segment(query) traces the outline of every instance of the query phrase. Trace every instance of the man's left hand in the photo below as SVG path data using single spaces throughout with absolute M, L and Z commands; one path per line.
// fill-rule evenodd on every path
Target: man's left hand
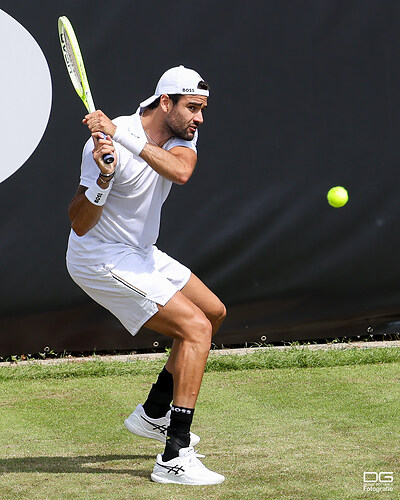
M 99 132 L 99 131 L 103 132 L 111 137 L 115 134 L 116 127 L 108 117 L 100 110 L 97 110 L 94 112 L 86 115 L 82 121 L 83 124 L 87 125 L 91 133 Z

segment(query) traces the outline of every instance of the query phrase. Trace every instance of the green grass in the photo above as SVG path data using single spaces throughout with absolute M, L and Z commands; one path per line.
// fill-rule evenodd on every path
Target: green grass
M 196 410 L 193 430 L 202 437 L 198 452 L 207 454 L 204 464 L 226 476 L 225 484 L 206 487 L 188 487 L 154 484 L 149 479 L 156 454 L 163 450 L 161 443 L 133 436 L 123 428 L 122 422 L 138 402 L 142 402 L 164 361 L 67 363 L 54 366 L 1 366 L 0 371 L 0 499 L 6 499 L 210 499 L 327 499 L 398 498 L 400 494 L 400 441 L 398 427 L 400 404 L 400 370 L 399 349 L 340 350 L 334 353 L 296 349 L 280 352 L 242 356 L 218 356 L 210 358 Z M 363 493 L 363 471 L 390 471 L 394 473 L 393 492 Z
M 218 355 L 218 351 L 210 355 L 205 372 L 243 370 L 289 368 L 302 367 L 302 368 L 359 365 L 400 362 L 400 347 L 364 348 L 351 347 L 350 343 L 350 347 L 313 350 L 307 347 L 294 346 L 285 350 L 278 350 L 273 348 L 261 349 L 247 355 Z M 54 379 L 109 376 L 117 375 L 157 374 L 167 359 L 167 353 L 163 358 L 152 361 L 146 360 L 110 361 L 96 360 L 73 362 L 54 360 L 54 364 L 42 364 L 36 361 L 30 361 L 22 363 L 0 363 L 0 382 L 8 380 Z

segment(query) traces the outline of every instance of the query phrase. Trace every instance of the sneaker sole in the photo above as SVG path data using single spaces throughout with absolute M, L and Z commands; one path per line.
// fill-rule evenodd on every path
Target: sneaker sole
M 217 481 L 213 482 L 190 482 L 186 480 L 172 480 L 168 477 L 162 476 L 160 476 L 152 472 L 151 477 L 152 481 L 155 482 L 163 484 L 176 484 L 191 485 L 196 486 L 209 485 L 220 484 L 225 481 L 225 477 Z

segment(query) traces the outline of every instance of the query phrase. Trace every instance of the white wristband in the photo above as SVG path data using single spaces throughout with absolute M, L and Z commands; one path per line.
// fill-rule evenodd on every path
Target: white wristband
M 120 125 L 118 125 L 112 139 L 117 142 L 137 156 L 139 156 L 147 142 L 144 134 L 141 136 L 135 132 L 128 129 L 122 130 Z
M 93 204 L 97 206 L 103 206 L 105 203 L 113 183 L 113 179 L 112 179 L 107 189 L 103 189 L 98 186 L 97 181 L 98 180 L 94 181 L 92 185 L 85 191 L 85 195 L 89 201 Z

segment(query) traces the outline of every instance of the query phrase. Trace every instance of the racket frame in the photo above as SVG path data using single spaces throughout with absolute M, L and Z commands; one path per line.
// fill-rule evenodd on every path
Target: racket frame
M 60 42 L 63 55 L 69 76 L 74 87 L 89 113 L 96 111 L 86 72 L 82 55 L 78 41 L 72 25 L 66 16 L 60 16 L 58 20 L 58 29 Z M 103 155 L 103 161 L 107 164 L 114 162 L 114 156 L 110 154 Z M 68 44 L 72 51 L 72 55 L 69 49 Z M 107 136 L 103 133 L 104 139 Z

